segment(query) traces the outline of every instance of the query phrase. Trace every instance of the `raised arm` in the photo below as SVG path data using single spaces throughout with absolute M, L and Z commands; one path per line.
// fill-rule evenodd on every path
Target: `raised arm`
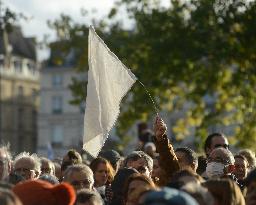
M 170 180 L 174 173 L 180 170 L 179 164 L 172 145 L 169 142 L 168 138 L 166 134 L 167 130 L 167 126 L 161 118 L 157 116 L 155 122 L 154 126 L 155 136 L 155 142 L 157 150 L 159 154 L 159 164 L 162 169 L 165 173 L 166 175 L 166 179 L 159 179 L 162 181 L 166 181 L 166 182 L 165 186 Z

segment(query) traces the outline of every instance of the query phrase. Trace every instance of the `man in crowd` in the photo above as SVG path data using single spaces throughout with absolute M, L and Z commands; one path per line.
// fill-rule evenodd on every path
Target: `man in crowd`
M 153 159 L 148 155 L 145 152 L 141 151 L 133 151 L 132 153 L 125 158 L 124 163 L 124 167 L 130 168 L 134 168 L 142 174 L 144 174 L 149 177 L 151 177 L 152 172 L 153 168 Z
M 55 168 L 54 163 L 50 160 L 46 158 L 42 157 L 40 158 L 41 164 L 41 175 L 47 174 L 54 175 L 55 175 Z
M 222 147 L 226 149 L 229 149 L 229 144 L 227 139 L 223 134 L 219 133 L 213 133 L 209 135 L 206 140 L 204 146 L 204 150 L 207 157 L 210 155 L 210 154 L 215 148 Z
M 40 175 L 41 171 L 41 167 L 40 158 L 38 158 L 36 154 L 30 154 L 26 152 L 22 152 L 15 157 L 13 165 L 14 167 L 14 172 L 23 177 L 24 177 L 25 180 L 34 179 L 38 179 L 38 178 Z
M 196 172 L 198 165 L 198 158 L 196 154 L 192 149 L 185 147 L 180 147 L 182 148 L 177 148 L 175 151 L 176 156 L 177 156 L 180 167 L 182 170 L 187 169 L 191 170 L 195 172 Z
M 72 185 L 76 191 L 78 191 L 84 188 L 91 190 L 93 190 L 94 180 L 94 178 L 92 170 L 87 165 L 81 164 L 75 164 L 77 165 L 72 165 L 68 167 L 64 173 L 64 176 L 63 181 L 68 183 Z
M 236 155 L 234 156 L 235 160 L 235 167 L 234 174 L 237 178 L 240 184 L 244 184 L 243 182 L 245 178 L 246 178 L 249 171 L 249 164 L 246 158 L 242 155 Z
M 233 173 L 235 169 L 235 160 L 233 154 L 228 150 L 222 147 L 217 147 L 219 148 L 215 148 L 210 154 L 207 160 L 206 174 L 209 179 L 220 178 L 224 177 L 228 177 L 234 179 L 234 177 Z

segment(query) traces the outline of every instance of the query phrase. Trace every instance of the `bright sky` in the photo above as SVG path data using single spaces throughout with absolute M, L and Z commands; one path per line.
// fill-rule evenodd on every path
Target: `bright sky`
M 47 34 L 50 35 L 50 40 L 54 39 L 53 31 L 48 28 L 47 24 L 47 20 L 53 20 L 58 18 L 61 13 L 67 14 L 73 18 L 75 22 L 84 22 L 88 23 L 88 17 L 81 17 L 81 7 L 89 11 L 90 17 L 97 18 L 101 18 L 105 17 L 113 6 L 115 0 L 3 0 L 4 5 L 9 7 L 14 11 L 23 13 L 26 16 L 32 18 L 28 22 L 20 21 L 23 32 L 26 37 L 35 36 L 39 41 L 43 39 L 43 36 Z M 39 53 L 39 59 L 43 59 L 47 57 L 48 52 L 44 51 Z M 169 5 L 170 0 L 162 0 L 163 5 Z

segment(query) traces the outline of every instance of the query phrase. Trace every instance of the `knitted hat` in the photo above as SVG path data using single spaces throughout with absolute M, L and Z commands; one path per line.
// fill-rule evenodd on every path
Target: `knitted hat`
M 72 186 L 66 183 L 62 183 L 57 185 L 53 185 L 45 181 L 39 180 L 29 180 L 22 183 L 17 184 L 13 189 L 13 191 L 20 199 L 23 203 L 25 205 L 46 205 L 44 204 L 51 205 L 72 205 L 75 201 L 75 192 Z

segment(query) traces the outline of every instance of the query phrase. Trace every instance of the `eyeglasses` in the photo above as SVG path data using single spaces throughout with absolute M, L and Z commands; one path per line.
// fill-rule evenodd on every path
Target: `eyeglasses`
M 82 181 L 76 180 L 72 181 L 71 184 L 76 187 L 81 186 L 85 187 L 89 187 L 89 186 L 91 183 L 91 181 L 87 179 L 83 180 L 80 180 Z
M 216 144 L 215 143 L 214 148 L 222 147 L 226 149 L 229 149 L 229 145 L 227 144 Z
M 207 163 L 214 162 L 218 162 L 223 164 L 226 165 L 230 164 L 230 161 L 228 160 L 222 159 L 224 158 L 218 157 L 214 158 L 208 157 L 207 162 Z
M 142 174 L 146 172 L 147 170 L 147 168 L 143 166 L 141 166 L 137 168 L 137 171 Z
M 36 171 L 31 169 L 25 168 L 18 168 L 13 171 L 18 174 L 22 172 L 26 173 L 24 174 L 29 174 L 34 171 Z
M 49 168 L 41 168 L 41 172 L 44 173 L 51 173 L 51 169 Z

